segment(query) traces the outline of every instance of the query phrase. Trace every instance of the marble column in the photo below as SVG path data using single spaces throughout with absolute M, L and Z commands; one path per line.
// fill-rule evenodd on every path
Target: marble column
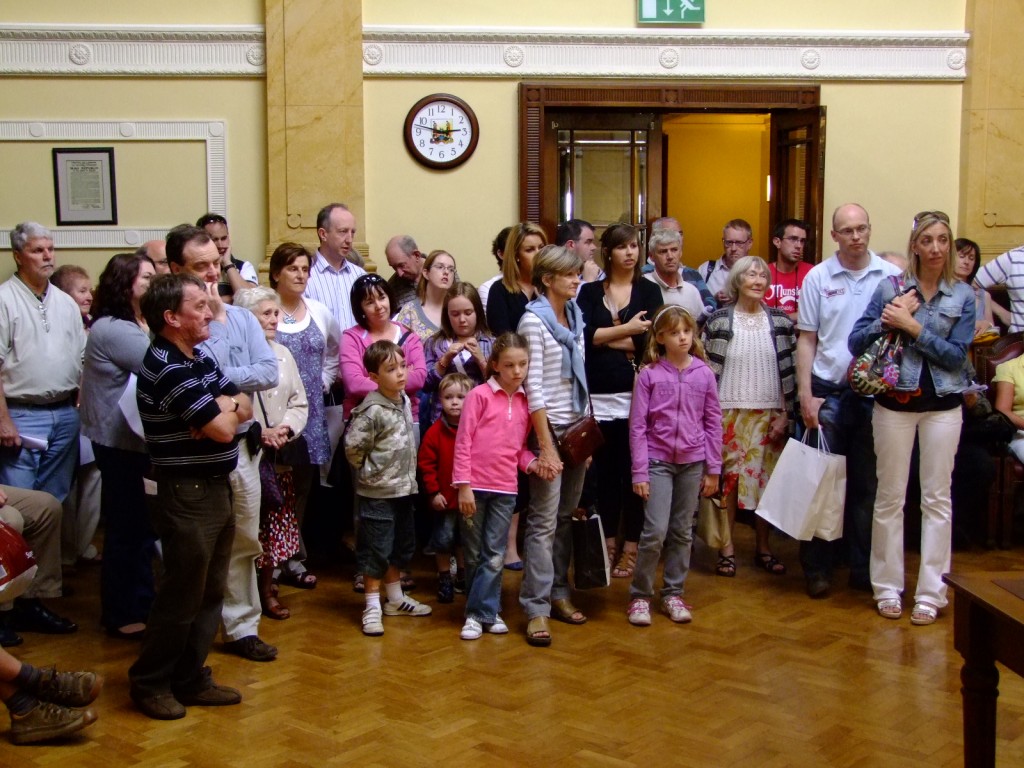
M 967 74 L 964 90 L 961 147 L 960 204 L 957 235 L 971 238 L 980 244 L 984 261 L 1024 242 L 1024 83 L 1019 75 L 1024 71 L 1024 51 L 1019 42 L 1020 31 L 1024 26 L 1024 6 L 1017 0 L 967 0 L 966 27 L 971 35 L 968 51 Z
M 368 248 L 358 235 L 365 233 L 365 197 L 362 68 L 362 3 L 357 0 L 265 0 L 268 183 L 268 257 L 280 242 L 291 240 L 315 249 L 318 244 L 315 221 L 318 210 L 327 203 L 343 202 L 353 211 L 358 225 L 356 249 L 367 258 Z

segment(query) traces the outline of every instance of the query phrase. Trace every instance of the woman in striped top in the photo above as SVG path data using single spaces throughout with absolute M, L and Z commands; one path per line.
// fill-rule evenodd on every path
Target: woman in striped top
M 519 600 L 528 616 L 527 642 L 537 646 L 550 646 L 549 617 L 573 624 L 584 624 L 587 618 L 569 600 L 568 568 L 571 551 L 571 519 L 581 495 L 585 465 L 563 465 L 554 440 L 587 411 L 588 394 L 584 367 L 583 316 L 574 299 L 580 282 L 581 260 L 575 253 L 560 246 L 545 246 L 532 264 L 532 281 L 539 294 L 527 307 L 517 329 L 529 344 L 529 368 L 525 384 L 530 415 L 540 448 L 538 474 L 529 475 L 530 501 L 526 519 L 524 575 Z M 552 480 L 543 479 L 551 471 L 557 473 Z

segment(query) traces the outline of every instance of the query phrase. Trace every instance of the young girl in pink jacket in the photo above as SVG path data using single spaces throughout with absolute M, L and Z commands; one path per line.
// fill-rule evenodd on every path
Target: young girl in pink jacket
M 458 490 L 458 503 L 462 517 L 461 534 L 465 557 L 467 588 L 466 620 L 460 635 L 463 640 L 477 640 L 485 630 L 492 634 L 503 634 L 509 631 L 500 616 L 501 581 L 506 544 L 517 492 L 517 467 L 528 473 L 536 468 L 536 456 L 525 446 L 531 423 L 523 386 L 528 366 L 527 341 L 519 334 L 505 333 L 495 341 L 488 366 L 493 375 L 484 383 L 471 390 L 465 400 L 456 438 L 452 483 Z
M 661 608 L 675 623 L 687 623 L 693 618 L 682 597 L 690 559 L 693 517 L 698 495 L 710 496 L 717 491 L 721 469 L 722 419 L 715 376 L 705 362 L 694 319 L 681 306 L 664 306 L 654 314 L 645 357 L 646 366 L 639 374 L 633 394 L 629 426 L 633 489 L 645 501 L 645 518 L 634 577 L 630 587 L 629 623 L 644 627 L 651 623 L 650 603 L 652 599 L 655 574 L 666 537 Z

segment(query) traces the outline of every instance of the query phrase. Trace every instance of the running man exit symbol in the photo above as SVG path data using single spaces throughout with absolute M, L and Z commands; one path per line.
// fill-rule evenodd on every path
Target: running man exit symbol
M 690 24 L 703 23 L 705 19 L 705 0 L 638 0 L 638 23 L 663 24 Z

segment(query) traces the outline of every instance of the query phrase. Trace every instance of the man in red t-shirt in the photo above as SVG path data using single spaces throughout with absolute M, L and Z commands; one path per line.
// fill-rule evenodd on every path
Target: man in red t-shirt
M 772 243 L 777 250 L 777 260 L 769 266 L 772 283 L 764 299 L 766 306 L 779 308 L 786 312 L 792 321 L 796 323 L 800 290 L 805 277 L 813 265 L 803 261 L 803 252 L 807 239 L 808 225 L 798 219 L 786 219 L 778 224 L 773 231 Z

